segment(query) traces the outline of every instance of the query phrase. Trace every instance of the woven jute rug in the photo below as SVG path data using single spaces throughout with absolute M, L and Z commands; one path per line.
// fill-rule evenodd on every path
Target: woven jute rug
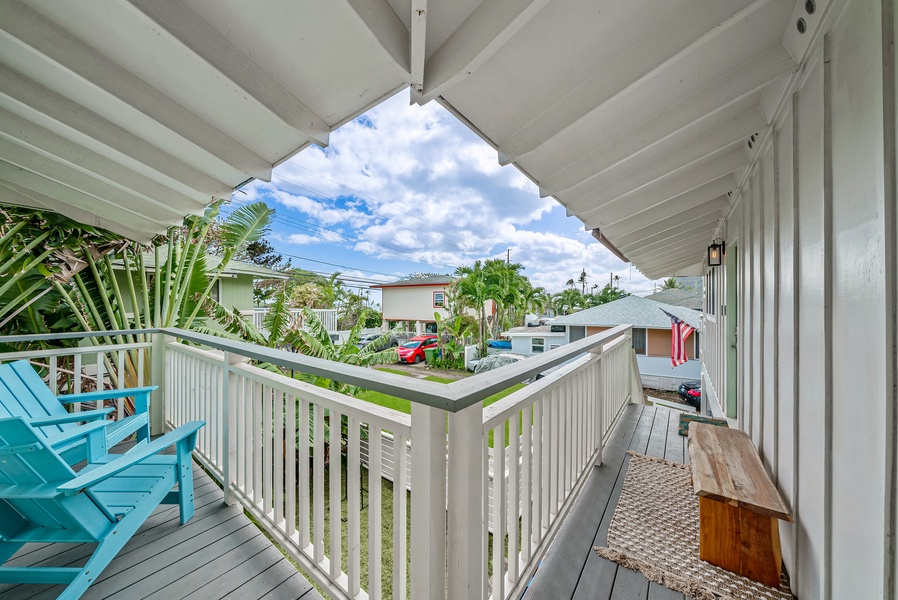
M 630 452 L 631 458 L 618 504 L 609 527 L 607 547 L 595 547 L 598 554 L 625 567 L 642 572 L 649 580 L 661 583 L 672 589 L 703 600 L 789 600 L 793 598 L 785 579 L 778 590 L 730 572 L 699 559 L 699 502 L 693 492 L 690 466 Z

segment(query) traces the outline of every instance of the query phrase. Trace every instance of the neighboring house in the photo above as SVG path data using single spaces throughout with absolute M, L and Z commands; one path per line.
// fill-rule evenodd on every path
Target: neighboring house
M 673 314 L 701 331 L 701 315 L 692 309 L 666 304 L 636 296 L 629 296 L 615 301 L 557 318 L 550 324 L 552 329 L 566 328 L 565 339 L 569 342 L 624 324 L 633 324 L 633 344 L 644 386 L 662 389 L 674 389 L 683 379 L 700 379 L 699 346 L 699 336 L 696 332 L 687 338 L 687 362 L 677 367 L 671 366 L 671 320 L 663 311 Z
M 254 281 L 266 279 L 289 279 L 286 274 L 257 265 L 231 259 L 211 292 L 211 297 L 229 309 L 237 308 L 246 314 L 251 315 L 253 310 L 253 285 Z M 143 257 L 147 273 L 155 273 L 155 256 L 151 253 L 145 253 Z M 221 262 L 221 258 L 213 255 L 206 255 L 206 261 L 207 271 L 213 271 Z M 126 286 L 125 275 L 120 261 L 114 261 L 114 266 L 118 269 L 117 276 L 119 286 Z M 124 300 L 127 312 L 131 310 L 130 300 L 126 294 Z
M 438 313 L 443 317 L 449 316 L 449 312 L 445 309 L 447 289 L 453 281 L 453 277 L 438 275 L 371 286 L 372 289 L 380 289 L 382 293 L 382 314 L 384 327 L 389 328 L 399 322 L 405 322 L 418 333 L 436 333 L 436 323 L 433 314 Z
M 448 288 L 456 279 L 450 276 L 436 275 L 415 279 L 370 286 L 374 289 L 380 289 L 382 293 L 382 309 L 383 327 L 388 329 L 399 323 L 407 323 L 407 327 L 418 334 L 438 332 L 434 314 L 438 313 L 442 317 L 451 316 L 446 307 Z M 487 316 L 495 313 L 491 301 L 485 304 Z M 478 318 L 477 310 L 465 309 L 465 314 Z
M 538 354 L 559 347 L 567 342 L 567 336 L 565 328 L 554 325 L 547 325 L 535 327 L 516 327 L 502 332 L 502 336 L 510 338 L 512 345 L 511 352 L 526 355 Z

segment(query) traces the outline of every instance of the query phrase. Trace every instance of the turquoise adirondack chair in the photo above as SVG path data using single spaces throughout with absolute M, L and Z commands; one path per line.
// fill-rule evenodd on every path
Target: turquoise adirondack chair
M 97 543 L 94 552 L 83 567 L 0 567 L 0 583 L 69 584 L 58 598 L 72 600 L 81 596 L 159 504 L 179 504 L 181 525 L 194 515 L 191 451 L 195 444 L 197 431 L 205 424 L 201 421 L 190 422 L 155 440 L 135 447 L 124 455 L 103 455 L 77 475 L 53 448 L 53 437 L 46 438 L 21 417 L 0 419 L 0 565 L 4 565 L 25 543 Z M 96 449 L 106 444 L 106 421 L 82 425 L 76 432 L 61 432 L 59 436 L 84 436 L 87 447 Z M 176 446 L 176 454 L 160 454 L 164 449 Z
M 135 414 L 109 423 L 105 430 L 107 435 L 106 444 L 109 449 L 136 432 L 139 443 L 148 440 L 150 435 L 148 414 L 149 406 L 149 395 L 156 386 L 90 392 L 55 396 L 32 367 L 25 359 L 0 365 L 0 417 L 23 417 L 45 437 L 50 437 L 77 427 L 77 423 L 104 420 L 113 409 L 109 408 L 71 413 L 67 412 L 64 405 L 77 402 L 91 402 L 134 396 Z M 87 458 L 83 439 L 69 443 L 68 447 L 56 446 L 68 464 L 75 464 Z

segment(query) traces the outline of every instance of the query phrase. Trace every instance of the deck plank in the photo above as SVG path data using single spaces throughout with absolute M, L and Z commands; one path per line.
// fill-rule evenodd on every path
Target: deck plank
M 629 408 L 604 452 L 605 464 L 594 469 L 581 495 L 545 558 L 523 600 L 557 599 L 588 600 L 614 600 L 636 598 L 652 600 L 683 600 L 684 596 L 655 583 L 651 583 L 640 573 L 626 569 L 609 560 L 599 557 L 593 550 L 594 545 L 606 545 L 608 528 L 619 499 L 630 458 L 626 450 L 662 457 L 681 462 L 684 448 L 682 438 L 677 435 L 678 413 L 662 407 L 643 407 L 635 405 Z M 575 585 L 571 589 L 572 572 L 579 569 L 580 573 Z M 576 521 L 571 520 L 574 514 L 588 513 L 589 519 L 582 516 Z M 563 566 L 555 563 L 565 561 Z
M 84 600 L 155 598 L 178 600 L 184 598 L 216 600 L 222 598 L 258 599 L 264 598 L 320 600 L 318 593 L 247 517 L 240 507 L 224 505 L 222 490 L 198 465 L 194 465 L 195 515 L 187 524 L 181 526 L 178 506 L 162 504 L 147 520 L 83 596 Z M 21 566 L 40 564 L 57 566 L 82 565 L 94 548 L 93 544 L 33 544 L 25 547 L 6 564 Z M 0 585 L 0 596 L 5 600 L 38 600 L 57 598 L 64 586 L 29 585 Z

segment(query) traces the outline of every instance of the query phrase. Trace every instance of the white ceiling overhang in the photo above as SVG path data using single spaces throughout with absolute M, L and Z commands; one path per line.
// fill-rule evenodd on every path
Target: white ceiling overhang
M 77 2 L 3 0 L 0 12 L 0 201 L 43 207 L 144 240 L 252 178 L 269 179 L 271 168 L 311 144 L 326 145 L 329 132 L 407 85 L 413 102 L 439 101 L 497 150 L 500 163 L 515 165 L 605 244 L 653 278 L 696 271 L 768 130 L 775 110 L 790 89 L 807 48 L 829 8 L 829 0 L 445 0 L 116 0 Z M 805 19 L 806 33 L 796 31 L 797 18 Z

